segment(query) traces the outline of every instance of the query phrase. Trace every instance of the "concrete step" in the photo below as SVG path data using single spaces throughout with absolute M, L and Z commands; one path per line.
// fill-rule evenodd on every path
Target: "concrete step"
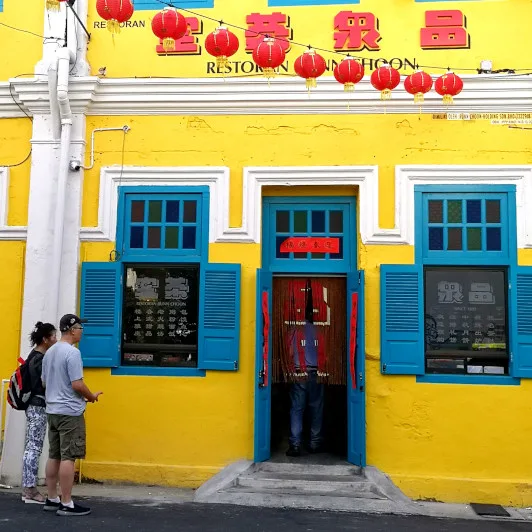
M 300 481 L 275 479 L 267 479 L 261 480 L 250 477 L 250 478 L 238 478 L 235 486 L 224 491 L 237 495 L 243 491 L 254 493 L 264 493 L 291 496 L 295 494 L 323 495 L 321 496 L 375 499 L 384 500 L 388 498 L 383 494 L 374 486 L 368 483 L 362 482 L 357 483 L 349 482 L 305 481 Z
M 273 462 L 269 461 L 254 464 L 249 471 L 278 473 L 297 474 L 307 474 L 310 470 L 313 475 L 323 475 L 327 476 L 332 475 L 338 476 L 342 475 L 349 476 L 363 476 L 361 468 L 350 464 L 340 465 L 323 465 L 315 464 L 311 465 L 307 464 Z
M 330 496 L 326 495 L 290 493 L 290 495 L 283 493 L 272 493 L 261 491 L 245 491 L 241 488 L 232 488 L 212 494 L 209 503 L 216 503 L 249 506 L 284 508 L 295 508 L 321 510 L 359 512 L 374 513 L 417 514 L 415 508 L 404 505 L 400 507 L 394 502 L 387 499 L 358 498 L 350 496 Z

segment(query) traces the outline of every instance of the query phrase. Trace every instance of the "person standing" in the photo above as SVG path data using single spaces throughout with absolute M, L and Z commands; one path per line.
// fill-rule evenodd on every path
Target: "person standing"
M 41 379 L 43 358 L 50 347 L 56 343 L 56 327 L 49 323 L 37 322 L 30 336 L 30 341 L 33 348 L 26 360 L 28 366 L 31 383 L 31 395 L 26 412 L 26 434 L 23 458 L 22 479 L 22 501 L 26 503 L 45 504 L 45 498 L 37 488 L 37 482 L 39 462 L 43 447 L 47 421 L 46 413 L 45 392 Z
M 48 494 L 44 507 L 44 511 L 54 511 L 61 516 L 81 516 L 90 514 L 90 509 L 74 503 L 71 496 L 75 473 L 75 460 L 85 458 L 86 437 L 84 413 L 87 402 L 96 403 L 102 392 L 92 393 L 83 380 L 83 365 L 80 351 L 73 345 L 81 340 L 84 320 L 73 314 L 65 314 L 60 321 L 61 340 L 50 349 L 43 362 L 42 380 L 45 387 L 49 437 L 49 457 L 46 467 L 46 479 Z M 57 488 L 58 480 L 61 488 L 61 499 L 59 498 Z

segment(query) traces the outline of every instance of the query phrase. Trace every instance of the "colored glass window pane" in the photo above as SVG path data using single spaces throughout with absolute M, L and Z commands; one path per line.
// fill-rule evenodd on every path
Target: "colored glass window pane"
M 144 232 L 144 227 L 133 226 L 130 230 L 130 248 L 143 248 Z
M 307 211 L 294 211 L 294 233 L 307 233 Z
M 467 251 L 477 251 L 482 250 L 482 234 L 480 228 L 467 228 Z
M 481 207 L 482 203 L 481 200 L 467 200 L 467 223 L 481 223 L 482 219 L 481 212 Z
M 282 243 L 288 238 L 285 236 L 277 236 L 276 239 L 276 257 L 279 258 L 289 258 L 291 254 L 281 252 L 280 250 Z
M 165 235 L 165 249 L 175 249 L 179 248 L 179 227 L 167 227 Z
M 502 249 L 501 234 L 501 228 L 497 227 L 498 228 L 486 228 L 486 237 L 487 241 L 486 246 L 487 251 L 499 251 Z
M 458 200 L 450 200 L 447 204 L 447 223 L 462 223 L 462 201 Z
M 158 227 L 148 227 L 148 248 L 152 249 L 156 249 L 161 247 L 161 227 L 157 226 Z
M 443 228 L 437 227 L 430 227 L 429 230 L 429 250 L 443 250 Z
M 196 222 L 196 209 L 197 211 L 196 201 L 183 201 L 184 205 L 183 222 L 188 223 L 192 223 Z
M 171 223 L 175 223 L 179 222 L 179 201 L 167 201 L 166 206 L 166 222 Z
M 462 250 L 463 246 L 462 237 L 462 228 L 448 228 L 448 241 L 447 250 Z
M 144 212 L 145 202 L 143 201 L 132 201 L 131 206 L 131 222 L 144 222 Z
M 337 253 L 331 253 L 330 256 L 331 259 L 343 259 L 343 237 L 339 237 L 339 252 Z
M 276 211 L 276 232 L 284 232 L 288 233 L 290 230 L 290 211 Z
M 183 243 L 182 247 L 185 249 L 194 249 L 196 246 L 196 227 L 183 227 Z
M 330 215 L 329 222 L 329 231 L 332 233 L 343 233 L 343 211 L 331 211 L 329 217 Z
M 428 204 L 429 218 L 429 223 L 443 223 L 443 200 L 429 200 Z
M 325 211 L 312 211 L 312 233 L 325 233 Z
M 148 222 L 151 223 L 160 223 L 162 220 L 162 201 L 149 201 L 149 205 Z
M 500 223 L 501 219 L 500 218 L 500 200 L 486 200 L 486 223 Z

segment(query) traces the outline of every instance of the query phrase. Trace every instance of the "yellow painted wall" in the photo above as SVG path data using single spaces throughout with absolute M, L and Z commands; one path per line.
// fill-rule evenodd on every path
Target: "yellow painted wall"
M 44 2 L 38 2 L 40 8 L 34 8 L 27 3 L 19 0 L 3 0 L 3 10 L 0 14 L 0 40 L 2 44 L 2 59 L 0 63 L 0 80 L 4 80 L 21 75 L 32 75 L 35 65 L 40 59 L 42 55 L 42 46 L 44 26 Z
M 356 52 L 360 56 L 368 58 L 407 58 L 421 65 L 451 66 L 456 72 L 474 73 L 483 59 L 493 59 L 495 69 L 530 69 L 528 56 L 524 51 L 532 45 L 529 23 L 532 13 L 532 4 L 524 0 L 511 0 L 440 3 L 390 0 L 361 0 L 360 4 L 288 7 L 268 7 L 268 0 L 215 0 L 215 9 L 197 9 L 192 11 L 245 28 L 247 14 L 281 12 L 290 16 L 293 41 L 329 50 L 334 47 L 334 18 L 340 11 L 370 12 L 379 19 L 380 50 Z M 95 9 L 95 2 L 90 2 L 89 28 L 92 33 L 88 57 L 95 76 L 101 66 L 107 66 L 107 77 L 140 76 L 169 76 L 181 78 L 207 76 L 206 62 L 213 59 L 203 50 L 202 56 L 157 56 L 155 50 L 158 41 L 151 31 L 151 21 L 157 11 L 137 11 L 131 20 L 136 23 L 143 22 L 145 27 L 124 28 L 119 37 L 112 38 L 107 29 L 96 27 L 101 21 Z M 466 26 L 471 39 L 470 49 L 452 50 L 421 50 L 419 31 L 425 24 L 425 12 L 431 10 L 447 10 L 460 9 L 468 19 Z M 240 30 L 234 30 L 241 42 L 240 50 L 231 60 L 248 61 L 251 56 L 243 50 L 244 33 Z M 204 19 L 203 34 L 197 36 L 203 49 L 204 38 L 219 24 Z M 290 65 L 306 48 L 294 44 L 287 58 Z M 324 53 L 324 58 L 338 60 L 343 57 L 333 53 Z M 187 17 L 190 13 L 182 12 Z
M 228 165 L 231 172 L 231 225 L 241 224 L 243 168 L 247 166 L 308 165 L 379 165 L 380 225 L 391 228 L 394 214 L 394 167 L 403 164 L 532 164 L 529 132 L 482 122 L 448 122 L 423 115 L 377 116 L 138 117 L 118 118 L 90 117 L 87 122 L 87 136 L 95 128 L 130 124 L 124 155 L 125 165 L 160 166 Z M 414 262 L 412 246 L 359 246 L 359 267 L 366 271 L 367 461 L 388 473 L 410 496 L 450 501 L 482 500 L 507 504 L 532 504 L 532 458 L 529 452 L 532 430 L 531 383 L 516 387 L 416 384 L 415 378 L 382 376 L 379 371 L 379 264 Z M 207 372 L 207 378 L 111 377 L 109 370 L 87 370 L 87 381 L 92 389 L 103 389 L 104 395 L 98 404 L 89 406 L 87 417 L 89 440 L 84 474 L 95 478 L 196 486 L 226 464 L 241 458 L 253 458 L 253 403 L 255 340 L 255 269 L 260 266 L 260 246 L 251 244 L 210 244 L 210 261 L 243 263 L 242 300 L 241 368 L 237 373 Z M 100 167 L 121 163 L 121 134 L 103 133 L 96 150 L 96 167 L 85 174 L 82 226 L 96 226 Z M 80 254 L 83 261 L 106 261 L 114 244 L 84 243 Z M 531 249 L 519 253 L 520 264 L 532 264 Z M 264 194 L 294 193 L 294 189 L 271 187 Z M 343 187 L 327 191 L 333 194 L 350 194 L 356 190 Z M 155 390 L 159 407 L 154 408 L 152 398 Z M 324 193 L 313 187 L 308 194 Z

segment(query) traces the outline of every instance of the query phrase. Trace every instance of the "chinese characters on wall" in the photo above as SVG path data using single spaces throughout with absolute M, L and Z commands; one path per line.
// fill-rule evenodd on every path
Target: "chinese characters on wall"
M 197 358 L 198 302 L 198 273 L 196 267 L 175 267 L 136 266 L 127 268 L 126 291 L 124 297 L 123 363 L 139 363 L 168 366 L 196 364 Z

